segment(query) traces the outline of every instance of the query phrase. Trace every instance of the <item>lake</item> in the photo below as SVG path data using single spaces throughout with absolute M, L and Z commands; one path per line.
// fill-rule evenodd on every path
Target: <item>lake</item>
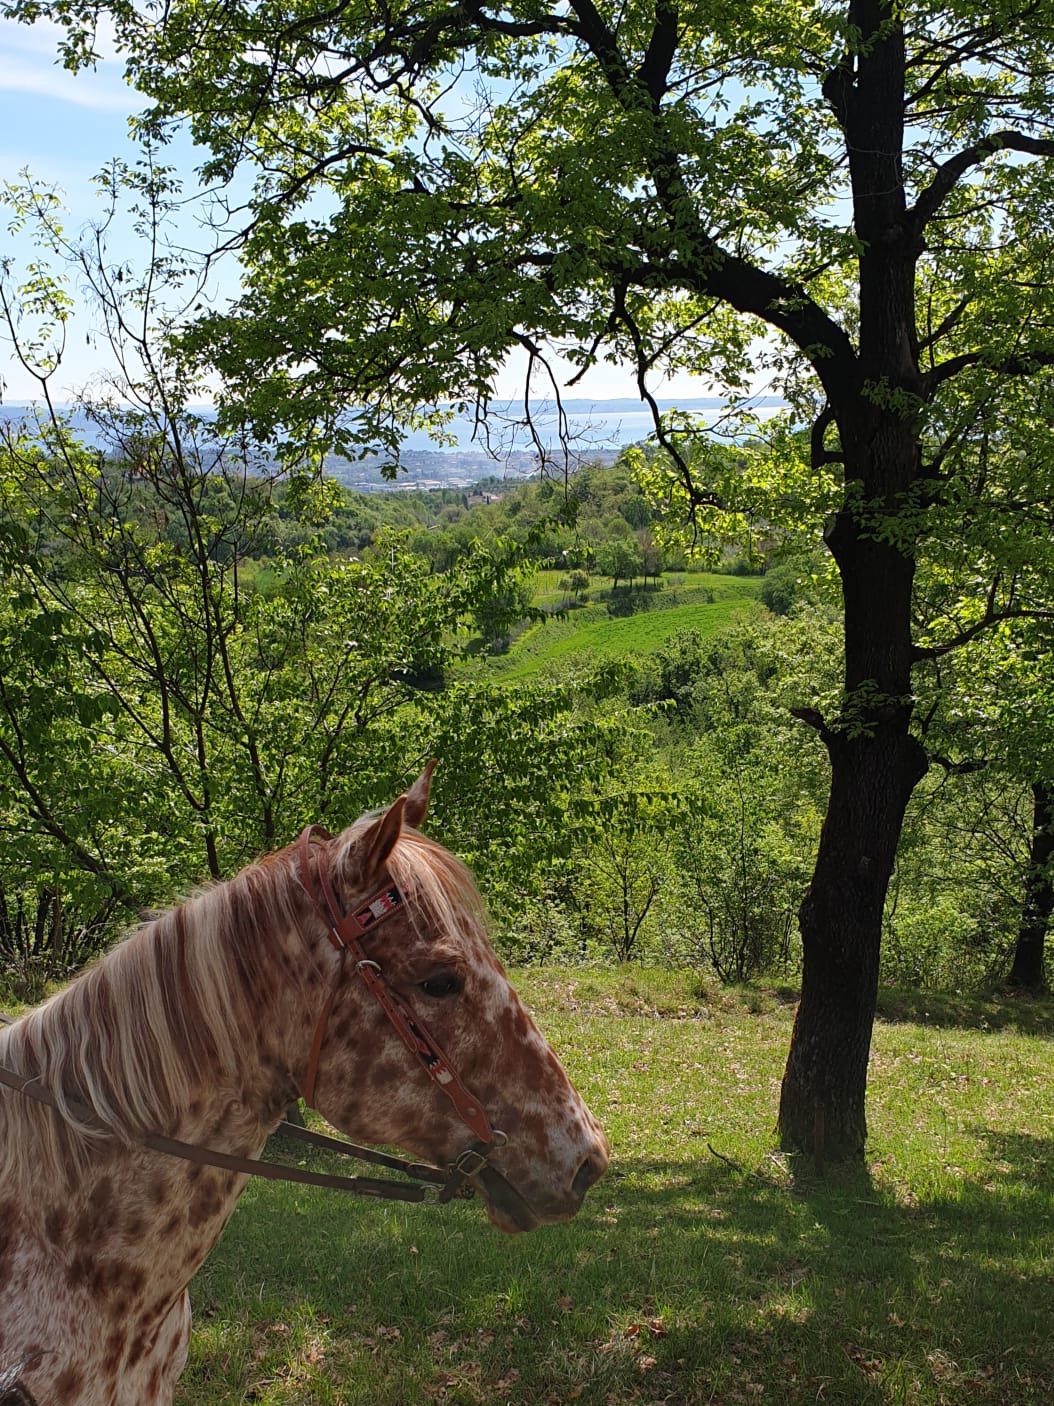
M 564 425 L 572 451 L 579 457 L 608 453 L 648 437 L 653 432 L 652 414 L 637 399 L 599 400 L 570 399 L 563 403 Z M 497 401 L 490 403 L 485 434 L 471 415 L 455 417 L 448 428 L 455 441 L 448 452 L 457 453 L 490 447 L 499 460 L 509 454 L 534 450 L 536 446 L 524 421 L 523 403 L 519 401 Z M 560 420 L 554 401 L 538 401 L 531 406 L 534 429 L 543 447 L 554 455 L 560 453 Z M 661 399 L 657 403 L 662 411 L 678 409 L 697 417 L 705 424 L 714 424 L 728 411 L 728 402 L 717 398 Z M 425 432 L 409 432 L 404 441 L 405 450 L 442 452 L 446 446 L 437 445 Z M 13 422 L 32 417 L 35 406 L 22 403 L 0 406 L 0 422 Z M 762 417 L 769 417 L 786 404 L 780 398 L 756 397 L 751 408 Z M 71 420 L 87 442 L 97 443 L 97 437 L 81 412 L 72 411 Z M 198 407 L 206 419 L 213 413 L 209 407 Z

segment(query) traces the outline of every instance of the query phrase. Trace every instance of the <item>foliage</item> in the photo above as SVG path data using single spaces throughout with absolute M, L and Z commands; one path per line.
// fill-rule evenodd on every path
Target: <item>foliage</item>
M 585 599 L 590 586 L 590 577 L 588 573 L 580 569 L 572 570 L 566 577 L 561 578 L 560 587 L 577 601 L 581 602 Z
M 831 599 L 830 561 L 817 551 L 804 554 L 774 554 L 768 559 L 760 589 L 760 599 L 769 611 L 776 615 L 785 616 L 801 605 L 821 607 Z
M 938 772 L 926 780 L 908 814 L 896 872 L 886 911 L 882 974 L 889 983 L 926 990 L 973 990 L 996 983 L 1007 974 L 1021 912 L 1032 816 L 1029 792 L 1012 782 L 997 764 L 979 771 L 959 774 Z
M 778 970 L 797 970 L 799 956 L 793 922 L 808 882 L 806 859 L 819 831 L 825 776 L 820 751 L 803 737 L 789 709 L 807 677 L 815 687 L 826 630 L 820 621 L 802 618 L 796 631 L 795 670 L 789 669 L 783 656 L 790 630 L 771 621 L 746 624 L 705 641 L 694 632 L 675 637 L 659 656 L 651 687 L 670 704 L 676 747 L 695 792 L 689 820 L 679 835 L 679 902 L 684 918 L 672 929 L 680 935 L 671 952 L 682 960 L 709 967 L 724 981 L 736 981 Z
M 621 714 L 604 709 L 603 702 L 619 685 L 622 669 L 610 666 L 555 686 L 522 684 L 508 689 L 480 683 L 455 684 L 440 694 L 419 699 L 412 714 L 401 719 L 411 746 L 416 743 L 422 754 L 443 758 L 432 788 L 430 829 L 460 852 L 477 873 L 502 925 L 513 921 L 518 905 L 540 898 L 564 869 L 574 846 L 603 827 L 608 808 L 604 796 L 615 796 L 625 782 L 627 759 L 641 742 L 641 734 Z
M 505 590 L 488 593 L 476 608 L 473 617 L 476 630 L 483 642 L 496 652 L 501 646 L 508 647 L 511 629 L 532 615 L 533 586 L 529 576 L 511 580 Z
M 612 539 L 601 544 L 596 554 L 596 568 L 599 574 L 612 577 L 612 586 L 616 588 L 620 580 L 631 583 L 634 577 L 644 574 L 644 555 L 636 541 Z
M 591 944 L 622 962 L 637 961 L 658 950 L 662 893 L 673 877 L 673 838 L 679 819 L 679 796 L 635 792 L 617 798 L 605 807 L 603 822 L 587 846 L 581 846 L 568 888 L 568 903 L 578 919 L 587 952 Z

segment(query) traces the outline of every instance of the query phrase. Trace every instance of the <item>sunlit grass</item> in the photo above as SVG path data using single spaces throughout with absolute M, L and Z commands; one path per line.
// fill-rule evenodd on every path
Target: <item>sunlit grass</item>
M 612 1138 L 613 1166 L 574 1223 L 507 1240 L 491 1230 L 477 1206 L 392 1207 L 268 1183 L 251 1189 L 194 1288 L 196 1326 L 180 1403 L 338 1403 L 342 1406 L 409 1406 L 421 1402 L 525 1406 L 576 1401 L 589 1406 L 686 1406 L 744 1402 L 1036 1404 L 1054 1399 L 1054 1360 L 1048 1344 L 1054 1309 L 1054 1009 L 1050 1002 L 1019 1005 L 1022 1020 L 987 1029 L 989 1004 L 958 998 L 954 1014 L 923 1011 L 876 1025 L 871 1078 L 869 1174 L 817 1178 L 776 1153 L 772 1128 L 794 1005 L 785 993 L 735 992 L 702 985 L 685 975 L 630 970 L 519 972 L 517 982 Z
M 502 682 L 522 679 L 573 663 L 632 657 L 654 652 L 681 630 L 695 629 L 705 636 L 727 626 L 739 614 L 759 609 L 760 578 L 697 573 L 665 581 L 663 589 L 632 593 L 604 591 L 588 605 L 568 611 L 565 616 L 533 624 L 515 640 L 508 653 L 484 660 L 486 675 Z M 616 611 L 627 610 L 627 614 L 611 614 L 612 605 Z

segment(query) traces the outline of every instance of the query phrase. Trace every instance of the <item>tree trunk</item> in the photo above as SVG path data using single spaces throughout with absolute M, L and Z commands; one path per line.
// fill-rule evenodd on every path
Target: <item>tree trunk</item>
M 845 628 L 845 697 L 840 717 L 832 724 L 804 713 L 826 742 L 832 769 L 830 795 L 812 880 L 799 914 L 804 956 L 801 995 L 782 1087 L 778 1125 L 782 1146 L 812 1155 L 818 1163 L 862 1160 L 866 1133 L 865 1100 L 870 1041 L 876 1003 L 883 908 L 908 800 L 927 768 L 923 747 L 911 734 L 911 604 L 915 562 L 903 548 L 883 541 L 847 507 L 838 516 L 827 539 L 842 576 Z M 868 436 L 868 451 L 888 454 L 888 481 L 894 477 L 898 455 L 907 475 L 916 452 L 911 434 L 902 424 L 900 436 L 882 430 Z
M 848 14 L 864 41 L 826 79 L 823 90 L 845 133 L 853 192 L 854 228 L 860 241 L 858 356 L 852 385 L 823 372 L 838 439 L 846 497 L 825 539 L 838 567 L 843 593 L 845 640 L 845 689 L 840 715 L 831 722 L 802 713 L 821 732 L 832 762 L 831 792 L 811 885 L 799 913 L 804 956 L 801 998 L 783 1082 L 778 1126 L 783 1145 L 826 1161 L 861 1161 L 866 1134 L 865 1099 L 870 1040 L 877 995 L 882 915 L 906 806 L 927 765 L 923 748 L 910 732 L 912 709 L 912 606 L 916 537 L 923 528 L 913 496 L 919 482 L 925 385 L 919 369 L 915 306 L 915 268 L 924 243 L 907 213 L 903 171 L 905 64 L 904 33 L 891 0 L 852 0 Z
M 1014 957 L 1008 980 L 1010 986 L 1041 992 L 1046 986 L 1044 961 L 1046 936 L 1054 911 L 1054 880 L 1051 867 L 1054 860 L 1054 786 L 1044 780 L 1032 784 L 1033 804 L 1033 821 L 1029 865 L 1025 879 L 1023 908 Z
M 782 1146 L 812 1155 L 818 1163 L 862 1160 L 866 1134 L 865 1099 L 870 1043 L 877 996 L 882 914 L 907 800 L 926 767 L 920 744 L 902 727 L 888 727 L 862 738 L 834 737 L 828 740 L 832 763 L 831 793 L 812 881 L 799 913 L 804 955 L 801 996 L 781 1091 L 779 1130 Z

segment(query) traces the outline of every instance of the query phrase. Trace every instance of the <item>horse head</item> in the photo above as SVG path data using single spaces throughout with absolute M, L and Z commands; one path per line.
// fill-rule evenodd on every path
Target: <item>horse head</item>
M 321 846 L 312 844 L 306 883 L 324 890 L 328 901 L 314 904 L 314 940 L 329 966 L 330 996 L 310 1054 L 309 1100 L 338 1130 L 358 1140 L 394 1144 L 439 1166 L 459 1164 L 486 1204 L 492 1223 L 509 1232 L 570 1218 L 608 1163 L 606 1137 L 516 994 L 487 938 L 484 909 L 471 872 L 447 850 L 421 833 L 432 767 L 409 790 L 381 814 L 365 818 Z

